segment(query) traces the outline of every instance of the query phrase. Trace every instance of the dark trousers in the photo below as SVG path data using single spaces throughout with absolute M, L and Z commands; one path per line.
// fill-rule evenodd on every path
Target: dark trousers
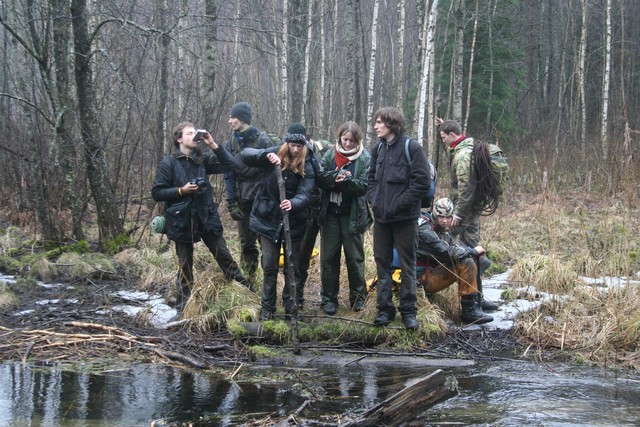
M 320 228 L 318 221 L 317 215 L 311 215 L 307 221 L 305 232 L 302 240 L 300 243 L 300 250 L 296 254 L 295 260 L 297 264 L 296 268 L 299 273 L 297 277 L 297 295 L 298 305 L 303 305 L 304 301 L 304 290 L 308 276 L 308 271 L 313 251 Z
M 352 307 L 358 299 L 362 300 L 366 298 L 364 247 L 364 233 L 349 233 L 349 215 L 339 215 L 328 213 L 325 218 L 321 232 L 321 280 L 322 284 L 321 297 L 322 306 L 328 302 L 337 304 L 338 300 L 340 273 L 341 253 L 344 249 L 350 293 L 348 299 Z
M 276 312 L 277 298 L 277 278 L 279 267 L 280 249 L 283 248 L 286 254 L 286 248 L 284 242 L 275 242 L 270 238 L 261 236 L 263 277 L 262 310 L 272 312 Z M 285 309 L 290 309 L 291 305 L 291 297 L 289 273 L 286 258 L 283 270 L 285 284 L 282 293 L 282 298 Z M 300 251 L 300 241 L 292 242 L 292 252 L 294 256 Z M 294 270 L 294 277 L 298 278 L 298 272 Z
M 401 275 L 400 300 L 399 309 L 403 315 L 416 313 L 416 264 L 417 234 L 417 220 L 412 219 L 388 223 L 375 222 L 373 231 L 374 245 L 374 256 L 376 263 L 378 280 L 377 291 L 377 307 L 379 312 L 386 312 L 392 315 L 396 314 L 392 298 L 392 288 L 393 284 L 392 273 L 393 247 L 397 249 L 400 263 Z
M 191 289 L 193 285 L 193 261 L 194 243 L 190 242 L 175 242 L 176 253 L 178 258 L 179 270 L 176 282 L 177 288 L 177 296 L 176 307 L 179 313 L 182 311 L 191 293 Z M 240 270 L 238 265 L 233 258 L 228 248 L 226 241 L 222 235 L 217 235 L 212 232 L 205 232 L 201 238 L 217 262 L 226 279 L 229 280 L 235 280 L 244 284 L 247 282 Z
M 238 229 L 241 245 L 241 266 L 244 273 L 250 276 L 254 276 L 259 264 L 258 236 L 254 231 L 250 229 L 249 224 L 252 207 L 252 204 L 248 203 L 239 205 L 245 217 L 241 221 L 237 221 Z

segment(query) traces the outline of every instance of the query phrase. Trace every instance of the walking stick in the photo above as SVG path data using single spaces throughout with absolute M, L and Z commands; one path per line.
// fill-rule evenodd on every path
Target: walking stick
M 290 294 L 292 303 L 291 310 L 291 333 L 293 353 L 297 355 L 300 353 L 298 334 L 298 325 L 297 321 L 298 313 L 297 296 L 296 281 L 292 251 L 291 246 L 291 237 L 289 221 L 289 211 L 283 211 L 283 224 L 285 239 L 285 261 L 287 268 L 287 273 L 290 290 Z M 286 199 L 285 186 L 281 170 L 279 165 L 274 165 L 278 182 L 280 199 L 281 201 Z

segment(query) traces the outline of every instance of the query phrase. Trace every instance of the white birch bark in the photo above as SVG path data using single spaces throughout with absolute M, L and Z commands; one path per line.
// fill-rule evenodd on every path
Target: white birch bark
M 433 42 L 435 31 L 435 27 L 437 19 L 437 8 L 438 0 L 433 0 L 431 8 L 429 12 L 428 23 L 425 47 L 425 51 L 423 55 L 423 64 L 422 77 L 420 87 L 420 99 L 418 116 L 417 139 L 420 144 L 423 144 L 424 136 L 425 108 L 428 102 L 427 91 L 430 80 L 430 70 L 432 53 L 434 44 Z
M 587 0 L 582 0 L 582 25 L 579 51 L 578 74 L 579 93 L 581 113 L 581 144 L 582 152 L 586 153 L 586 128 L 587 124 L 586 122 L 587 118 L 586 111 L 586 83 L 585 78 L 586 56 L 587 30 Z
M 465 0 L 457 0 L 457 3 L 454 9 L 454 16 L 456 23 L 456 44 L 454 58 L 453 93 L 453 97 L 452 101 L 453 105 L 453 119 L 461 124 L 462 118 L 463 68 L 464 54 L 464 14 Z
M 320 93 L 318 99 L 318 108 L 319 112 L 318 117 L 319 122 L 317 127 L 320 129 L 324 129 L 327 119 L 325 108 L 326 90 L 326 51 L 325 28 L 325 15 L 326 9 L 325 0 L 319 0 L 320 30 L 320 63 L 319 67 L 320 79 Z
M 281 122 L 282 123 L 286 122 L 289 115 L 288 100 L 288 74 L 287 72 L 288 58 L 287 54 L 288 50 L 288 0 L 283 0 L 283 15 L 282 38 L 280 57 L 281 57 L 281 65 L 280 63 L 281 71 L 282 83 L 281 87 L 282 93 L 281 105 L 283 118 Z
M 238 88 L 239 62 L 239 40 L 241 13 L 240 4 L 239 0 L 236 4 L 235 19 L 234 39 L 233 52 L 233 62 L 232 85 L 232 94 L 236 95 Z
M 366 117 L 367 125 L 366 141 L 365 146 L 370 148 L 371 144 L 371 137 L 373 130 L 372 118 L 373 114 L 373 104 L 374 86 L 376 66 L 377 40 L 377 31 L 379 7 L 380 0 L 375 0 L 374 6 L 371 36 L 371 43 L 370 64 L 368 84 L 368 95 L 367 93 L 368 100 L 367 113 Z
M 398 26 L 398 70 L 396 78 L 397 87 L 396 98 L 396 106 L 401 107 L 403 103 L 404 81 L 404 51 L 405 45 L 404 41 L 405 29 L 405 0 L 399 0 L 397 8 L 399 25 Z
M 469 66 L 468 73 L 467 100 L 466 101 L 465 116 L 462 128 L 465 129 L 467 128 L 470 111 L 472 87 L 472 82 L 474 59 L 475 48 L 477 37 L 478 20 L 479 4 L 479 0 L 476 0 L 474 22 L 474 26 L 471 45 Z
M 301 118 L 303 123 L 308 123 L 307 113 L 307 109 L 309 89 L 310 58 L 311 54 L 311 43 L 313 35 L 313 0 L 307 0 L 307 37 L 305 51 L 305 55 L 303 75 L 303 93 L 301 107 L 302 105 Z
M 608 114 L 610 90 L 611 57 L 611 42 L 612 34 L 611 11 L 611 0 L 606 0 L 606 19 L 605 42 L 605 57 L 603 77 L 602 98 L 601 135 L 600 133 L 600 138 L 602 146 L 603 158 L 606 162 L 607 158 L 608 160 L 610 147 L 607 137 L 608 123 Z

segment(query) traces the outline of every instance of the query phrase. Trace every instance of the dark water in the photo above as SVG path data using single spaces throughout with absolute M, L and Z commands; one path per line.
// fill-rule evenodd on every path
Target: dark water
M 243 369 L 238 381 L 229 381 L 221 374 L 194 373 L 173 368 L 145 365 L 100 374 L 76 373 L 4 363 L 0 367 L 0 426 L 149 426 L 153 420 L 173 421 L 206 420 L 212 425 L 237 425 L 248 419 L 285 417 L 309 399 L 320 399 L 306 408 L 302 414 L 305 418 L 320 419 L 327 415 L 356 413 L 399 391 L 407 380 L 432 373 L 437 368 L 373 364 L 306 367 L 299 370 L 281 368 Z M 420 417 L 424 425 L 561 426 L 640 426 L 640 375 L 617 374 L 594 368 L 581 368 L 503 360 L 498 362 L 484 362 L 465 368 L 442 368 L 458 378 L 460 395 L 433 407 Z

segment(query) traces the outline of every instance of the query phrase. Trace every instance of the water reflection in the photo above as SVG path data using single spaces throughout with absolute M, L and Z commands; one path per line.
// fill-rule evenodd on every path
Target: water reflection
M 433 372 L 437 368 L 375 364 L 347 365 L 338 362 L 316 368 L 305 366 L 303 370 L 280 368 L 245 370 L 242 381 L 229 382 L 222 375 L 185 371 L 162 366 L 142 365 L 129 369 L 98 374 L 76 373 L 7 363 L 0 365 L 0 426 L 149 426 L 153 420 L 184 421 L 204 419 L 211 420 L 208 425 L 236 425 L 247 419 L 284 417 L 292 413 L 309 398 L 321 399 L 306 408 L 302 417 L 319 419 L 328 414 L 332 415 L 357 412 L 375 404 L 401 389 L 408 380 Z M 459 378 L 460 395 L 433 408 L 422 416 L 422 421 L 429 425 L 491 425 L 510 426 L 533 425 L 556 426 L 588 425 L 607 426 L 634 426 L 640 424 L 640 376 L 616 376 L 597 369 L 546 365 L 515 361 L 485 362 L 471 367 L 444 370 Z

